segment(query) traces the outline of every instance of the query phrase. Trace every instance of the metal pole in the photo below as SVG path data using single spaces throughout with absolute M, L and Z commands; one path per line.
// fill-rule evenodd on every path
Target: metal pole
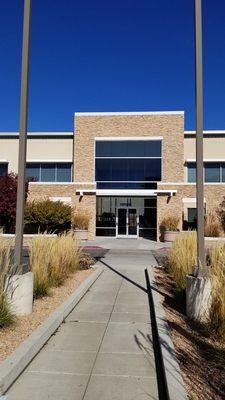
M 203 170 L 203 84 L 202 39 L 202 4 L 201 0 L 195 0 L 195 43 L 196 59 L 195 63 L 196 73 L 196 139 L 196 187 L 197 209 L 197 246 L 198 268 L 198 272 L 199 276 L 206 276 L 207 272 L 205 258 L 204 228 L 204 193 Z
M 15 250 L 14 257 L 14 262 L 16 267 L 20 267 L 22 264 L 23 242 L 24 216 L 25 190 L 26 157 L 27 137 L 27 121 L 28 99 L 28 88 L 29 66 L 29 52 L 30 30 L 31 1 L 32 0 L 24 0 L 24 9 L 23 32 L 22 55 L 21 87 L 20 108 L 20 120 L 19 143 L 18 177 L 17 194 L 16 224 Z

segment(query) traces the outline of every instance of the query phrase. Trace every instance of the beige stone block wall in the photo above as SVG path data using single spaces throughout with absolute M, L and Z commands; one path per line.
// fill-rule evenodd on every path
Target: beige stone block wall
M 183 114 L 150 114 L 148 115 L 123 115 L 75 116 L 75 132 L 74 169 L 75 182 L 93 182 L 95 179 L 95 137 L 135 137 L 146 136 L 155 137 L 159 136 L 163 137 L 162 148 L 162 157 L 163 161 L 162 170 L 162 179 L 166 182 L 183 182 L 184 177 L 183 166 L 184 159 L 183 146 L 184 118 Z
M 81 197 L 82 196 L 77 195 L 75 199 L 75 204 L 76 210 L 80 210 L 83 213 L 87 214 L 90 218 L 89 222 L 88 235 L 88 240 L 94 240 L 96 231 L 96 198 L 95 194 L 88 194 L 90 195 L 85 195 Z
M 96 215 L 96 198 L 95 194 L 85 195 L 82 198 L 80 195 L 76 195 L 76 184 L 39 184 L 33 183 L 29 185 L 29 190 L 28 201 L 45 199 L 51 197 L 71 197 L 71 205 L 77 209 L 90 215 L 90 219 L 88 233 L 88 239 L 92 241 L 95 237 Z M 94 189 L 96 184 L 91 185 L 79 185 L 79 189 Z
M 180 224 L 179 229 L 182 229 L 182 221 L 183 203 L 182 198 L 196 198 L 196 186 L 188 184 L 186 185 L 163 185 L 163 183 L 158 185 L 158 190 L 178 190 L 175 196 L 170 197 L 164 194 L 159 194 L 157 197 L 157 220 L 158 240 L 160 237 L 160 225 L 163 218 L 169 215 L 174 215 L 180 217 Z M 225 185 L 210 185 L 205 184 L 204 191 L 204 195 L 206 207 L 206 213 L 210 212 L 214 212 L 217 210 L 225 195 Z

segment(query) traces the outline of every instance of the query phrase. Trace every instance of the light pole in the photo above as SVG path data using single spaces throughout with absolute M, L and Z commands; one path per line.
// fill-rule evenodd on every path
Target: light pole
M 22 56 L 21 86 L 20 109 L 20 118 L 19 141 L 19 149 L 18 172 L 17 195 L 16 222 L 15 250 L 14 257 L 14 261 L 15 267 L 19 268 L 22 264 L 23 248 L 23 240 L 24 218 L 25 189 L 26 169 L 26 158 L 27 136 L 27 121 L 28 99 L 28 89 L 29 67 L 29 52 L 30 30 L 31 1 L 32 0 L 24 0 L 24 8 L 23 31 Z
M 197 210 L 197 248 L 198 270 L 198 277 L 204 277 L 207 275 L 207 271 L 205 259 L 204 227 L 204 193 L 203 170 L 203 77 L 202 44 L 202 4 L 201 0 L 195 0 L 195 48 L 196 58 L 195 63 L 196 75 L 196 79 L 195 83 L 196 87 L 196 188 Z

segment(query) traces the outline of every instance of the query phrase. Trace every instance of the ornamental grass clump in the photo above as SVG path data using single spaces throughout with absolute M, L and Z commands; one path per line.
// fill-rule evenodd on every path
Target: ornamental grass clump
M 176 290 L 179 292 L 183 292 L 186 287 L 186 275 L 191 274 L 193 269 L 197 262 L 197 237 L 195 232 L 188 232 L 177 237 L 173 243 L 169 253 L 168 260 L 168 271 L 172 276 L 175 282 L 176 286 Z
M 33 240 L 30 251 L 30 257 L 31 269 L 34 273 L 34 297 L 36 298 L 45 296 L 50 294 L 50 288 L 62 285 L 64 281 L 71 273 L 75 272 L 79 265 L 79 243 L 72 233 L 68 233 L 57 237 L 49 237 L 44 234 L 40 234 Z
M 180 229 L 178 229 L 180 218 L 174 215 L 172 215 L 165 217 L 161 222 L 161 229 L 164 230 L 173 231 L 177 231 Z
M 10 265 L 10 246 L 4 243 L 0 243 L 0 328 L 2 328 L 8 326 L 14 322 L 14 315 L 11 309 L 11 307 L 6 295 L 5 286 L 7 274 L 9 273 Z
M 210 268 L 210 273 L 212 281 L 212 302 L 210 314 L 210 319 L 209 324 L 210 330 L 218 336 L 223 337 L 225 336 L 225 244 L 219 244 L 212 247 L 209 252 Z
M 50 280 L 49 276 L 51 267 L 52 256 L 53 252 L 52 251 L 54 240 L 54 238 L 49 237 L 44 234 L 39 234 L 32 242 L 30 249 L 30 261 L 31 269 L 34 274 L 34 298 L 39 298 L 44 296 L 49 295 L 50 286 Z
M 72 233 L 68 234 L 64 234 L 56 238 L 53 243 L 52 252 L 51 264 L 50 271 L 50 281 L 52 286 L 60 286 L 69 275 L 77 270 L 79 265 L 79 243 Z
M 73 229 L 84 230 L 88 229 L 90 218 L 89 214 L 84 212 L 85 211 L 80 212 L 75 210 L 72 214 L 71 222 L 72 226 Z
M 214 213 L 208 213 L 205 218 L 204 233 L 206 237 L 217 237 L 221 236 L 222 228 L 218 216 Z

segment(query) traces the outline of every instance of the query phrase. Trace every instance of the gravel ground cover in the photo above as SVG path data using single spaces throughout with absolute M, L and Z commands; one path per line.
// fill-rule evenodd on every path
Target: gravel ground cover
M 180 364 L 182 374 L 190 400 L 221 400 L 225 399 L 225 342 L 209 336 L 208 332 L 201 325 L 189 320 L 185 315 L 185 302 L 183 298 L 177 299 L 175 296 L 173 279 L 161 268 L 155 268 L 155 277 L 159 292 L 161 293 L 164 306 L 178 360 Z M 161 266 L 165 259 L 167 251 L 164 250 L 153 253 Z
M 35 329 L 58 307 L 63 301 L 67 299 L 82 282 L 92 273 L 92 269 L 78 271 L 66 280 L 63 286 L 58 287 L 51 290 L 51 295 L 34 301 L 34 306 L 32 314 L 27 316 L 19 317 L 13 325 L 9 327 L 4 329 L 0 329 L 0 363 L 13 352 Z

